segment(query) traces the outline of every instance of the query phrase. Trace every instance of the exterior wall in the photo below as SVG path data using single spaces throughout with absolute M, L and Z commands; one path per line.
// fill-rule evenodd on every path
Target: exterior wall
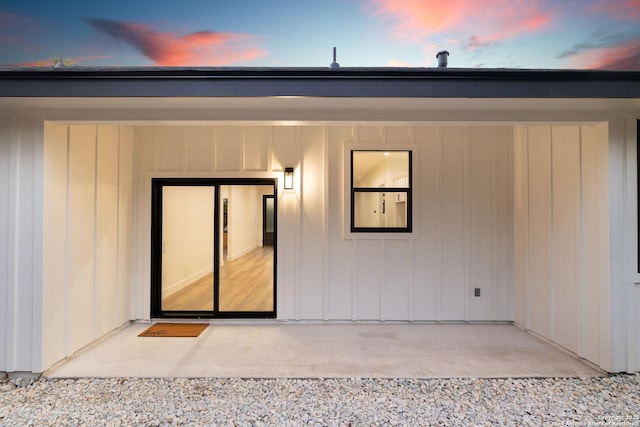
M 607 124 L 580 126 L 534 126 L 518 127 L 516 131 L 515 157 L 515 322 L 540 335 L 605 368 L 609 367 L 607 346 L 610 332 L 600 327 L 610 314 L 607 304 L 610 282 L 609 258 L 608 161 L 608 145 Z
M 476 126 L 348 126 L 152 126 L 135 128 L 137 209 L 135 319 L 149 319 L 149 243 L 150 181 L 153 176 L 270 177 L 281 178 L 284 167 L 295 166 L 295 192 L 279 190 L 278 285 L 278 314 L 281 319 L 316 320 L 512 320 L 512 127 Z M 410 235 L 350 235 L 344 231 L 348 216 L 348 177 L 345 173 L 345 146 L 410 148 L 414 150 L 414 233 Z M 481 287 L 481 297 L 473 297 L 473 290 Z
M 638 143 L 637 122 L 640 112 L 626 117 L 618 117 L 609 121 L 609 159 L 608 176 L 609 180 L 610 244 L 610 251 L 609 255 L 611 284 L 610 288 L 604 292 L 601 303 L 608 311 L 609 315 L 603 317 L 600 328 L 610 332 L 610 338 L 606 350 L 612 371 L 625 371 L 629 372 L 640 371 L 640 268 L 638 256 L 638 223 L 637 148 Z
M 40 365 L 42 302 L 40 287 L 42 276 L 42 205 L 43 184 L 42 167 L 43 158 L 42 120 L 32 115 L 0 115 L 0 314 L 0 371 L 15 372 L 35 372 Z
M 114 126 L 59 126 L 45 123 L 44 252 L 44 278 L 42 284 L 42 371 L 129 320 L 129 280 L 130 236 L 132 229 L 132 213 L 133 133 L 131 128 Z
M 576 352 L 610 371 L 640 370 L 640 295 L 637 253 L 636 115 L 608 120 L 608 125 L 572 126 L 477 127 L 461 126 L 217 126 L 175 127 L 53 126 L 37 115 L 10 113 L 0 116 L 0 313 L 0 372 L 37 372 L 127 320 L 149 317 L 149 209 L 151 176 L 280 177 L 284 166 L 296 166 L 296 191 L 279 193 L 279 316 L 284 319 L 512 320 Z M 415 147 L 414 237 L 408 239 L 390 236 L 351 238 L 344 233 L 347 195 L 344 168 L 344 144 Z M 75 217 L 83 220 L 77 225 L 93 243 L 92 275 L 86 275 L 91 290 L 71 287 L 71 278 L 84 275 Z M 70 305 L 90 295 L 93 312 L 71 311 Z M 568 282 L 561 290 L 540 286 L 534 275 L 549 285 Z M 89 208 L 89 218 L 83 218 L 72 199 Z M 72 251 L 79 255 L 60 260 L 56 251 Z M 568 254 L 566 265 L 548 264 L 563 254 Z M 515 214 L 512 218 L 511 184 L 515 182 Z M 82 332 L 73 330 L 69 320 L 85 324 Z M 473 287 L 482 287 L 480 299 L 472 297 Z M 89 183 L 94 192 L 82 190 L 80 182 Z M 553 147 L 557 140 L 570 141 L 567 145 Z M 608 135 L 608 146 L 603 153 L 601 143 Z M 64 288 L 58 282 L 64 269 Z M 116 287 L 102 285 L 116 279 Z M 117 233 L 112 232 L 116 215 Z M 112 204 L 117 199 L 117 214 Z

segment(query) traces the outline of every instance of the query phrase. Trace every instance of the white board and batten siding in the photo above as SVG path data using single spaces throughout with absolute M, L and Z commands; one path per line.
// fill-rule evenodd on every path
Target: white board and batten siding
M 13 372 L 35 372 L 40 366 L 42 324 L 40 314 L 42 299 L 40 288 L 43 273 L 42 262 L 43 180 L 43 121 L 34 115 L 0 115 L 0 314 L 0 371 Z
M 42 316 L 42 364 L 44 368 L 84 347 L 105 334 L 130 320 L 130 266 L 133 207 L 133 132 L 131 127 L 107 126 L 59 126 L 45 123 L 44 151 L 45 155 L 44 261 Z
M 515 142 L 515 269 L 515 322 L 532 331 L 601 366 L 610 366 L 607 354 L 609 332 L 601 328 L 602 320 L 610 315 L 608 305 L 609 273 L 608 149 L 606 124 L 580 126 L 530 126 L 517 128 Z
M 341 126 L 221 126 L 191 127 L 153 126 L 135 128 L 137 216 L 135 318 L 149 318 L 149 241 L 150 183 L 152 177 L 281 177 L 285 167 L 295 166 L 295 191 L 279 190 L 278 219 L 278 318 L 297 320 L 402 320 L 414 321 L 479 320 L 512 320 L 512 128 L 489 126 L 467 127 L 355 125 Z M 344 209 L 349 197 L 348 176 L 345 172 L 345 144 L 355 147 L 390 147 L 414 149 L 414 233 L 358 236 L 344 232 L 349 220 Z M 474 288 L 481 288 L 481 297 L 473 297 Z
M 637 209 L 635 116 L 596 124 L 516 126 L 362 125 L 303 125 L 111 126 L 51 124 L 36 115 L 6 114 L 0 116 L 0 313 L 0 372 L 39 372 L 125 322 L 150 317 L 150 185 L 152 177 L 281 177 L 285 167 L 295 166 L 295 191 L 278 190 L 278 318 L 284 320 L 512 321 L 611 371 L 640 370 L 640 276 L 637 271 Z M 406 235 L 359 236 L 347 233 L 349 193 L 345 146 L 414 148 L 413 234 Z M 473 288 L 481 288 L 481 297 L 473 297 Z

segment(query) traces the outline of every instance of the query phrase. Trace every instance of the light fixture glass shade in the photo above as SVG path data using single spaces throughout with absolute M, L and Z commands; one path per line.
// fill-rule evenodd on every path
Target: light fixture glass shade
M 292 190 L 293 188 L 293 184 L 294 168 L 292 167 L 286 167 L 284 171 L 284 189 L 287 190 Z

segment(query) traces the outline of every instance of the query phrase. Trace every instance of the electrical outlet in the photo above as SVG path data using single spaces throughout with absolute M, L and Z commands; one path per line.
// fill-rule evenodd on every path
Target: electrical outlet
M 474 291 L 474 296 L 476 297 L 480 297 L 481 295 L 481 289 L 479 288 L 475 288 Z

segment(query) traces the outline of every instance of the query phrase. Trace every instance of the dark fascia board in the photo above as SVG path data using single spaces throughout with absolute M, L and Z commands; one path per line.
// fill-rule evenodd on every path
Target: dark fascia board
M 235 68 L 228 67 L 214 68 L 134 67 L 116 68 L 74 67 L 60 68 L 0 68 L 0 97 L 295 97 L 385 97 L 466 98 L 640 98 L 640 71 L 486 69 L 424 68 Z

